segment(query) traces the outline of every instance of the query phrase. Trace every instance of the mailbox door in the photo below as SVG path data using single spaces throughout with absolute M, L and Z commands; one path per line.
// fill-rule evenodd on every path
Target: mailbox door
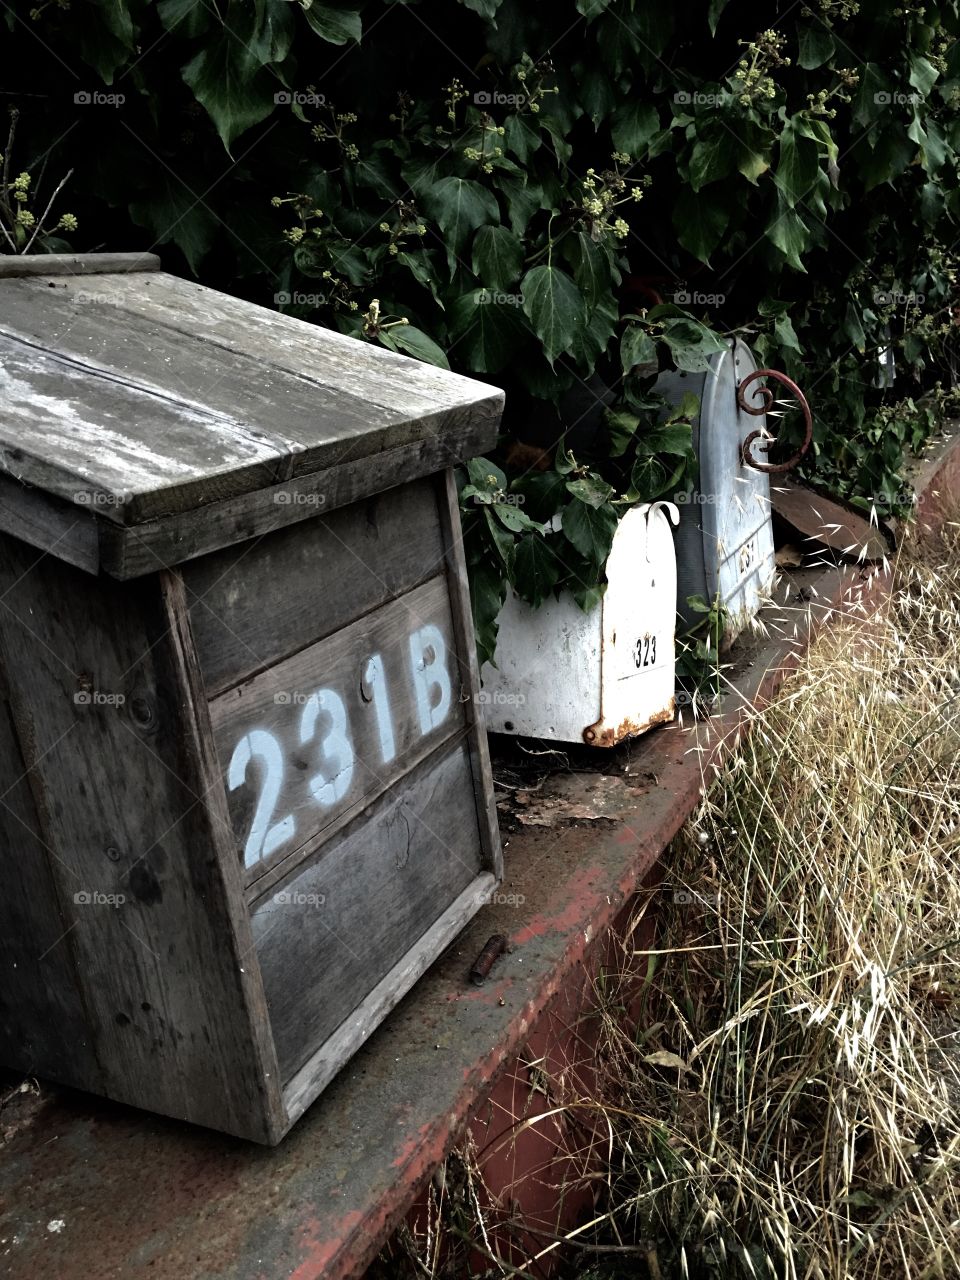
M 747 434 L 764 426 L 765 418 L 747 415 L 737 404 L 737 386 L 757 367 L 748 347 L 738 340 L 733 347 L 713 357 L 705 374 L 667 373 L 658 380 L 657 387 L 670 402 L 678 405 L 685 391 L 692 391 L 701 399 L 700 413 L 694 425 L 694 441 L 700 468 L 698 487 L 681 506 L 681 522 L 677 538 L 679 612 L 688 624 L 697 621 L 686 602 L 691 594 L 713 601 L 718 595 L 728 613 L 727 640 L 732 639 L 758 611 L 769 590 L 775 570 L 768 475 L 744 464 L 740 449 Z

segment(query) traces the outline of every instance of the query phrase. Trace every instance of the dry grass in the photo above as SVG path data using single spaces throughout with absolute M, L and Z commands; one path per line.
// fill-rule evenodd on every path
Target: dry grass
M 603 1096 L 576 1100 L 576 1110 L 592 1109 L 612 1138 L 604 1157 L 600 1224 L 576 1239 L 577 1277 L 734 1280 L 757 1276 L 799 1280 L 926 1280 L 960 1274 L 960 528 L 950 525 L 938 543 L 902 553 L 892 598 L 870 627 L 839 628 L 817 643 L 712 787 L 702 809 L 666 857 L 675 894 L 666 895 L 653 952 L 625 943 L 622 974 L 606 976 L 601 988 Z M 639 971 L 649 976 L 641 1027 L 633 1030 L 617 1015 L 619 984 L 626 992 Z M 487 1263 L 486 1274 L 540 1274 L 540 1264 L 520 1264 Z M 473 1237 L 480 1240 L 484 1214 L 478 1200 Z

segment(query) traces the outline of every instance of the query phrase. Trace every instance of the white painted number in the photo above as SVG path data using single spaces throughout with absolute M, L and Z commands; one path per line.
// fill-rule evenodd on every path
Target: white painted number
M 381 749 L 381 756 L 383 763 L 388 763 L 394 759 L 396 755 L 394 732 L 386 686 L 386 680 L 383 660 L 381 654 L 375 654 L 367 662 L 363 675 L 363 681 L 372 689 L 372 699 L 376 713 Z
M 446 650 L 442 632 L 434 625 L 430 624 L 411 634 L 409 640 L 412 671 L 422 736 L 441 725 L 449 712 L 451 703 L 451 684 L 446 662 Z M 434 689 L 440 690 L 436 705 L 431 705 Z
M 232 754 L 226 778 L 231 792 L 244 785 L 251 762 L 257 759 L 259 787 L 252 824 L 243 851 L 247 868 L 267 858 L 296 834 L 296 818 L 291 814 L 274 823 L 274 813 L 284 784 L 285 762 L 284 749 L 273 733 L 255 728 L 241 738 Z M 345 703 L 337 692 L 325 687 L 311 694 L 304 704 L 299 723 L 299 745 L 317 744 L 318 770 L 307 781 L 314 803 L 327 809 L 345 798 L 353 780 L 356 759 Z M 408 637 L 413 687 L 421 736 L 434 731 L 449 717 L 452 705 L 452 686 L 444 637 L 438 627 L 429 623 Z M 382 763 L 389 764 L 398 754 L 383 657 L 378 652 L 367 659 L 362 672 L 361 694 L 374 707 Z
M 268 856 L 295 833 L 295 818 L 291 814 L 271 826 L 271 821 L 282 784 L 284 766 L 282 750 L 276 738 L 265 730 L 252 730 L 239 741 L 233 753 L 228 770 L 228 784 L 231 791 L 244 784 L 248 767 L 253 759 L 261 760 L 263 767 L 262 786 L 244 851 L 244 864 L 248 867 Z
M 334 765 L 334 775 L 328 780 L 320 771 L 310 779 L 309 784 L 312 795 L 319 805 L 327 807 L 339 801 L 349 789 L 354 769 L 354 751 L 349 735 L 346 712 L 342 699 L 333 690 L 325 689 L 312 694 L 305 704 L 300 724 L 300 742 L 305 745 L 313 740 L 319 715 L 322 711 L 330 715 L 331 725 L 321 741 L 322 752 Z

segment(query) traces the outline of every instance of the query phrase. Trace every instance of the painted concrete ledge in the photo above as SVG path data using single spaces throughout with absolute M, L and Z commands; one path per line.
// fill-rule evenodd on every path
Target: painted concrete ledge
M 443 1160 L 520 1062 L 526 1065 L 547 1020 L 583 983 L 657 858 L 697 804 L 705 781 L 742 728 L 748 708 L 769 699 L 803 652 L 813 631 L 840 614 L 860 617 L 886 590 L 882 572 L 834 567 L 800 571 L 782 584 L 764 616 L 768 634 L 737 645 L 731 687 L 719 715 L 696 727 L 669 726 L 603 756 L 604 820 L 546 828 L 527 827 L 506 836 L 506 875 L 500 902 L 487 904 L 277 1149 L 269 1150 L 44 1084 L 12 1095 L 0 1114 L 0 1276 L 13 1279 L 104 1280 L 120 1277 L 190 1280 L 338 1280 L 362 1274 Z M 939 495 L 960 492 L 960 439 L 925 474 L 921 521 L 936 521 Z M 553 793 L 574 799 L 598 779 L 598 755 L 572 750 Z M 512 943 L 482 988 L 471 985 L 467 972 L 486 940 L 501 931 Z M 21 1081 L 0 1075 L 0 1099 Z

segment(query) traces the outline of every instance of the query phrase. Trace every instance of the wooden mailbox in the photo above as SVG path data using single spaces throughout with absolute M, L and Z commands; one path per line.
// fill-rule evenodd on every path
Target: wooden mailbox
M 151 256 L 98 255 L 85 258 L 0 259 L 0 1060 L 5 1065 L 265 1143 L 275 1143 L 490 894 L 502 866 L 488 760 L 476 697 L 478 681 L 451 466 L 494 445 L 503 400 L 498 390 L 163 274 Z

